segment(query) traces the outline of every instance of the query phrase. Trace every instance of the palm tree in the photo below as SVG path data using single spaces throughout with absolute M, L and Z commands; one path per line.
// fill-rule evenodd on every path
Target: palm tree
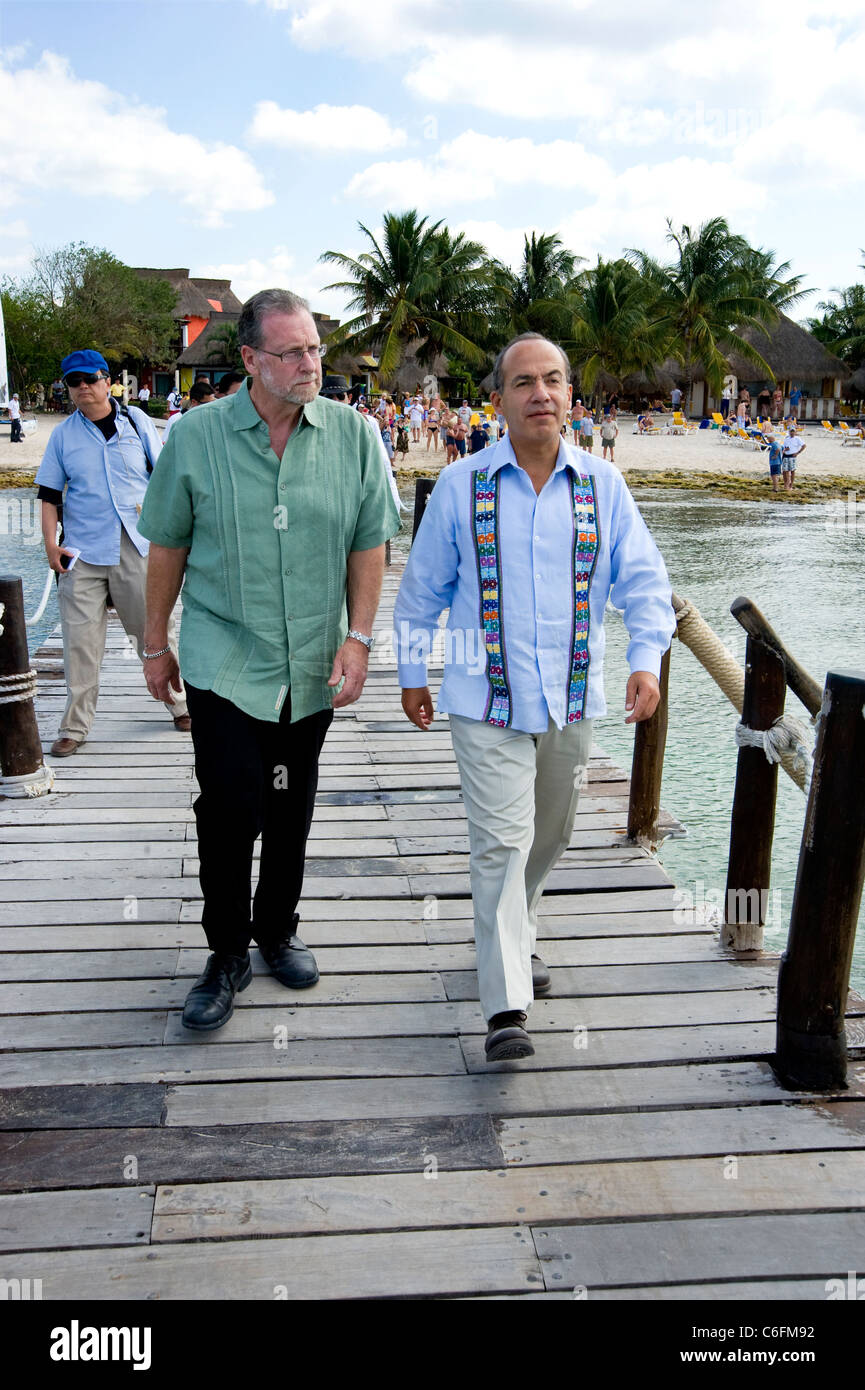
M 536 235 L 533 231 L 530 238 L 525 236 L 522 262 L 519 272 L 515 273 L 500 263 L 495 263 L 494 283 L 500 308 L 498 330 L 503 341 L 521 332 L 536 331 L 558 336 L 565 332 L 568 322 L 567 297 L 577 266 L 583 259 L 568 251 L 556 233 Z
M 841 289 L 835 289 L 831 292 L 838 297 L 838 302 L 832 300 L 819 302 L 817 308 L 823 311 L 822 319 L 812 318 L 807 321 L 808 329 L 834 353 L 840 357 L 854 370 L 865 361 L 865 285 L 855 284 Z
M 627 260 L 605 261 L 599 256 L 597 266 L 580 273 L 568 301 L 571 316 L 571 334 L 562 342 L 574 364 L 580 368 L 581 389 L 590 396 L 601 372 L 614 378 L 621 389 L 623 377 L 640 370 L 651 375 L 654 366 L 666 356 L 665 330 L 649 322 L 647 307 L 650 299 L 646 283 Z
M 789 260 L 776 265 L 774 251 L 747 246 L 741 257 L 741 265 L 750 281 L 752 292 L 762 297 L 776 309 L 780 311 L 793 307 L 810 292 L 802 287 L 804 276 L 800 275 L 794 276 L 790 275 L 791 266 Z
M 245 371 L 238 341 L 238 327 L 236 322 L 227 320 L 218 324 L 214 330 L 208 334 L 206 355 L 209 361 L 222 365 L 229 365 L 234 369 Z
M 473 301 L 474 289 L 489 273 L 479 262 L 484 250 L 476 244 L 442 231 L 441 221 L 430 226 L 413 210 L 401 214 L 385 213 L 381 244 L 365 225 L 357 224 L 372 246 L 356 258 L 328 250 L 319 259 L 340 266 L 349 277 L 324 288 L 347 291 L 354 316 L 336 330 L 329 339 L 328 348 L 354 353 L 377 349 L 382 377 L 390 377 L 402 359 L 406 345 L 413 340 L 426 340 L 421 349 L 428 358 L 437 351 L 448 351 L 478 365 L 485 360 L 484 350 L 463 331 L 463 318 Z
M 744 328 L 764 329 L 778 320 L 778 310 L 763 293 L 754 291 L 752 274 L 743 266 L 751 249 L 744 239 L 731 233 L 725 219 L 716 216 L 694 231 L 686 224 L 676 233 L 669 218 L 667 240 L 675 244 L 676 259 L 664 266 L 643 251 L 632 249 L 625 253 L 646 279 L 651 298 L 649 317 L 655 328 L 667 335 L 670 355 L 685 367 L 688 391 L 688 412 L 692 407 L 694 368 L 702 364 L 710 389 L 718 395 L 728 368 L 725 353 L 734 349 L 771 381 L 775 376 L 761 355 L 741 333 Z

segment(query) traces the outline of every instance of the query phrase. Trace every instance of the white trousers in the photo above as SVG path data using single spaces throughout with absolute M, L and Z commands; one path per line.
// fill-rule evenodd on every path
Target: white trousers
M 549 874 L 568 845 L 592 744 L 592 721 L 586 720 L 557 729 L 552 720 L 545 734 L 530 734 L 451 714 L 449 720 L 469 826 L 471 881 L 480 1004 L 486 1019 L 511 1010 L 529 1011 L 533 998 L 531 957 L 535 950 L 538 906 Z
M 134 640 L 139 657 L 142 649 L 146 610 L 145 597 L 147 558 L 142 556 L 122 529 L 119 564 L 110 566 L 92 565 L 78 559 L 72 570 L 59 578 L 57 591 L 60 614 L 68 698 L 58 735 L 81 742 L 87 738 L 94 718 L 99 690 L 99 675 L 106 642 L 108 593 L 126 634 Z M 165 706 L 174 718 L 187 714 L 185 695 L 174 693 L 174 704 Z M 173 617 L 169 624 L 169 643 L 176 656 L 178 651 Z

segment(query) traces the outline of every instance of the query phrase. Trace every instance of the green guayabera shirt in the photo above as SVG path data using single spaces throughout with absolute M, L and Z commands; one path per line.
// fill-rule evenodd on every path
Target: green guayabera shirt
M 382 454 L 366 422 L 353 410 L 320 397 L 305 406 L 280 461 L 271 448 L 268 429 L 243 386 L 234 396 L 192 409 L 173 426 L 150 480 L 138 526 L 140 533 L 161 547 L 188 548 L 180 642 L 180 670 L 191 684 L 224 697 L 255 718 L 276 722 L 290 687 L 292 723 L 331 705 L 334 691 L 327 686 L 333 659 L 347 632 L 346 591 L 347 555 L 380 546 L 399 530 L 399 517 L 389 490 Z

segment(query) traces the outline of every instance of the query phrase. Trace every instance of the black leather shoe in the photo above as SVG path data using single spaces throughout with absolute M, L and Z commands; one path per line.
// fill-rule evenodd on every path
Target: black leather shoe
M 281 942 L 272 945 L 259 943 L 259 952 L 279 982 L 289 988 L 302 989 L 315 985 L 320 978 L 318 968 L 313 954 L 296 934 L 292 934 Z
M 527 1020 L 527 1015 L 520 1011 L 510 1011 L 497 1014 L 490 1019 L 485 1044 L 486 1060 L 490 1062 L 519 1059 L 534 1055 L 534 1049 L 524 1026 Z
M 209 1031 L 221 1027 L 234 1013 L 234 995 L 248 986 L 252 978 L 251 960 L 248 951 L 243 958 L 221 953 L 212 953 L 208 959 L 204 972 L 195 983 L 186 1000 L 182 1016 L 183 1027 L 197 1031 Z
M 536 997 L 549 991 L 551 984 L 551 977 L 549 971 L 539 955 L 532 955 L 531 960 L 533 987 L 533 992 Z

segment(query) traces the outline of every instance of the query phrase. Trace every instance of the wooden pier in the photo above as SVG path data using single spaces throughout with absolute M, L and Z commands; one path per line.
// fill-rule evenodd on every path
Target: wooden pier
M 321 984 L 294 995 L 275 982 L 253 950 L 255 976 L 227 1027 L 204 1039 L 181 1029 L 180 1007 L 206 957 L 197 874 L 192 746 L 148 695 L 119 626 L 112 621 L 96 723 L 84 750 L 56 766 L 55 794 L 30 801 L 0 799 L 0 1279 L 41 1279 L 43 1299 L 308 1299 L 378 1297 L 496 1297 L 622 1299 L 826 1299 L 826 1281 L 861 1268 L 865 1237 L 865 1063 L 852 1060 L 844 1093 L 789 1093 L 772 1074 L 777 959 L 761 954 L 745 960 L 719 945 L 717 932 L 677 905 L 672 883 L 648 852 L 627 842 L 627 779 L 596 749 L 569 850 L 550 881 L 537 948 L 552 971 L 552 992 L 531 1011 L 534 1058 L 488 1067 L 474 969 L 466 823 L 445 719 L 424 736 L 403 719 L 394 670 L 375 663 L 362 701 L 338 715 L 325 745 L 301 911 L 301 933 L 320 961 Z M 64 693 L 58 636 L 40 651 L 39 722 L 47 744 L 55 736 Z M 854 1059 L 865 1041 L 865 1003 L 851 997 L 847 1028 Z M 389 570 L 378 628 L 385 630 L 399 575 Z

